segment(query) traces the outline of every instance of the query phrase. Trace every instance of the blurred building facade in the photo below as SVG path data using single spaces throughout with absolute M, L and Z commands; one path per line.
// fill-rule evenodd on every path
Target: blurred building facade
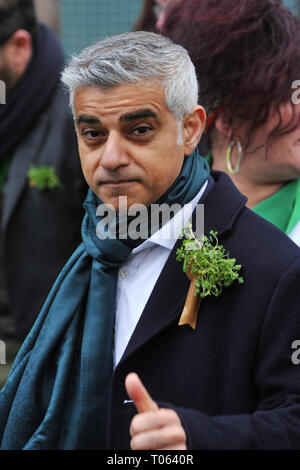
M 139 14 L 143 4 L 143 0 L 66 0 L 60 0 L 61 28 L 61 37 L 67 55 L 80 52 L 85 47 L 108 36 L 118 34 L 132 30 Z
M 40 0 L 35 0 L 37 14 L 41 21 L 49 25 L 60 37 L 67 55 L 80 52 L 83 48 L 92 43 L 111 35 L 118 34 L 132 30 L 139 16 L 144 4 L 144 0 Z M 291 9 L 294 14 L 300 14 L 300 0 L 283 0 L 283 3 Z
M 60 0 L 34 0 L 36 13 L 40 21 L 48 25 L 60 36 Z
M 293 11 L 293 13 L 299 15 L 300 13 L 300 0 L 283 0 L 283 3 Z

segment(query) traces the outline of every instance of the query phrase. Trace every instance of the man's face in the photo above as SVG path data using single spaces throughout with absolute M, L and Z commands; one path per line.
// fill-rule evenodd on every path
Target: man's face
M 180 173 L 184 158 L 184 144 L 177 145 L 178 124 L 176 119 L 166 106 L 163 87 L 156 83 L 138 86 L 130 84 L 125 84 L 106 90 L 90 87 L 78 89 L 75 94 L 74 104 L 76 125 L 82 169 L 87 182 L 90 187 L 101 199 L 105 204 L 111 204 L 118 210 L 119 196 L 127 196 L 127 206 L 138 203 L 148 206 L 158 200 L 169 188 Z

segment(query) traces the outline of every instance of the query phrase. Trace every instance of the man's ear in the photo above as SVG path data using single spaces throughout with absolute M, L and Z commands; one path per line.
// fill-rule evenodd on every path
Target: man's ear
M 5 45 L 6 53 L 7 60 L 8 60 L 12 69 L 17 76 L 21 78 L 25 71 L 31 59 L 33 52 L 32 38 L 29 32 L 25 30 L 20 29 L 15 32 L 9 39 Z
M 206 118 L 206 112 L 202 106 L 199 105 L 194 108 L 192 112 L 188 113 L 184 118 L 182 126 L 183 137 L 184 151 L 185 155 L 190 155 L 194 151 L 197 146 L 199 142 L 204 129 Z

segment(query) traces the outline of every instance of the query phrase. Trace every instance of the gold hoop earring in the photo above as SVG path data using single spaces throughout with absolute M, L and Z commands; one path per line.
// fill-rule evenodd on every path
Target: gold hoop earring
M 236 142 L 232 141 L 230 143 L 226 153 L 226 160 L 227 168 L 230 174 L 237 174 L 240 168 L 242 158 L 243 154 L 242 147 L 240 142 L 238 138 Z M 237 145 L 238 153 L 238 159 L 235 168 L 233 168 L 231 161 L 231 156 L 232 150 L 235 145 Z

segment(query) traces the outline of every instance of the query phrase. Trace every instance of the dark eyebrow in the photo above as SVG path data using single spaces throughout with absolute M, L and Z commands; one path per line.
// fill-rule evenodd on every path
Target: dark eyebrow
M 147 109 L 143 109 L 141 110 L 135 111 L 131 113 L 121 116 L 119 120 L 121 122 L 125 122 L 132 121 L 138 119 L 151 117 L 157 120 L 158 120 L 157 114 L 152 111 L 153 110 Z M 76 123 L 78 127 L 81 123 L 89 124 L 93 125 L 94 124 L 101 124 L 101 121 L 97 118 L 91 116 L 85 115 L 81 115 L 76 118 Z
M 101 122 L 99 119 L 91 116 L 85 115 L 81 115 L 76 118 L 76 123 L 78 127 L 81 123 L 92 124 L 100 124 Z
M 135 111 L 131 113 L 121 116 L 120 121 L 121 122 L 125 122 L 132 121 L 137 119 L 144 118 L 152 117 L 157 120 L 158 120 L 157 114 L 152 111 L 153 110 L 147 109 L 143 109 L 141 110 Z

